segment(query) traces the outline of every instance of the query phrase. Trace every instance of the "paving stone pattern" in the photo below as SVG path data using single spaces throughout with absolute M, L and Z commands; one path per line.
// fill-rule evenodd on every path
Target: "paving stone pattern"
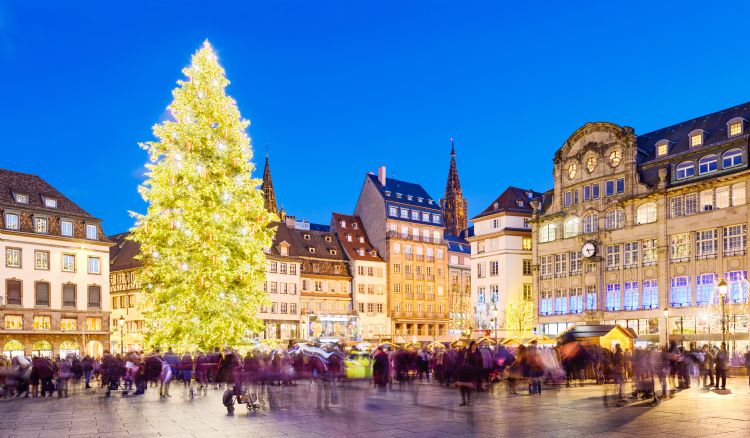
M 0 400 L 0 437 L 77 437 L 148 437 L 163 436 L 196 437 L 283 436 L 306 437 L 441 437 L 464 436 L 491 437 L 568 437 L 603 436 L 611 437 L 750 436 L 750 391 L 746 379 L 730 379 L 730 390 L 723 394 L 696 389 L 682 391 L 655 406 L 633 403 L 627 406 L 605 406 L 602 401 L 603 387 L 592 385 L 581 388 L 546 388 L 541 396 L 524 395 L 509 396 L 502 387 L 492 392 L 476 394 L 471 407 L 458 407 L 459 397 L 457 390 L 422 384 L 382 391 L 370 388 L 366 382 L 348 382 L 338 385 L 300 383 L 292 387 L 271 387 L 262 393 L 262 410 L 252 414 L 241 404 L 233 415 L 228 415 L 221 401 L 221 390 L 211 389 L 192 400 L 187 399 L 180 383 L 173 386 L 171 399 L 159 400 L 158 389 L 150 388 L 144 397 L 105 397 L 101 390 L 86 393 L 80 390 L 68 399 L 20 399 Z

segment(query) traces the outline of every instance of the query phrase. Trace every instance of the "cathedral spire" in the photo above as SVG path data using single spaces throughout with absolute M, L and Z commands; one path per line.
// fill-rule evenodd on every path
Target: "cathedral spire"
M 467 212 L 467 202 L 463 197 L 459 178 L 455 158 L 455 151 L 454 140 L 451 136 L 451 155 L 449 171 L 444 196 L 441 202 L 442 206 L 445 226 L 448 233 L 457 236 L 466 231 L 468 227 Z
M 266 152 L 265 162 L 262 182 L 261 189 L 264 195 L 264 205 L 266 210 L 273 213 L 278 214 L 278 211 L 276 199 L 272 181 L 270 169 L 268 152 Z

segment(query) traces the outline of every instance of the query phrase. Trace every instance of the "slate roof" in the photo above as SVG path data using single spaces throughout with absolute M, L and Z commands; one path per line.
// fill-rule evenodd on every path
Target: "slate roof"
M 471 220 L 475 220 L 483 217 L 502 212 L 511 212 L 531 215 L 533 211 L 530 205 L 531 200 L 536 199 L 541 201 L 543 197 L 542 193 L 531 190 L 511 186 L 504 191 L 483 211 Z
M 140 253 L 140 244 L 126 238 L 131 234 L 128 232 L 112 235 L 114 236 L 109 236 L 109 240 L 115 244 L 110 247 L 110 271 L 117 271 L 138 268 L 142 266 L 142 262 L 134 257 Z
M 466 240 L 460 237 L 448 234 L 444 234 L 444 238 L 447 244 L 449 252 L 457 252 L 467 254 L 471 254 L 471 250 L 470 243 Z
M 429 209 L 441 211 L 439 201 L 431 197 L 421 185 L 407 182 L 390 178 L 386 178 L 386 182 L 385 187 L 381 185 L 376 175 L 368 173 L 367 177 L 371 179 L 379 191 L 384 200 L 395 203 L 417 207 L 424 209 Z M 396 196 L 398 193 L 402 195 L 400 199 Z M 422 202 L 418 202 L 418 198 L 422 198 Z M 432 200 L 432 204 L 428 204 L 428 200 Z M 408 199 L 408 195 L 412 196 L 411 200 Z M 390 192 L 390 195 L 386 195 L 386 192 Z
M 41 178 L 35 175 L 27 174 L 4 169 L 0 169 L 0 205 L 4 206 L 20 208 L 28 208 L 45 211 L 56 214 L 62 214 L 92 219 L 96 219 Z M 15 201 L 14 193 L 24 194 L 28 196 L 28 204 L 20 204 Z M 46 207 L 44 203 L 43 196 L 56 199 L 57 203 L 57 208 L 52 208 Z
M 349 259 L 356 260 L 382 262 L 383 260 L 378 254 L 376 250 L 369 240 L 363 225 L 359 217 L 337 213 L 333 213 L 331 228 L 337 233 L 340 243 L 344 249 Z M 358 250 L 363 250 L 365 255 L 360 255 Z M 342 221 L 346 223 L 345 228 L 340 225 Z M 350 242 L 347 238 L 347 235 L 352 237 Z

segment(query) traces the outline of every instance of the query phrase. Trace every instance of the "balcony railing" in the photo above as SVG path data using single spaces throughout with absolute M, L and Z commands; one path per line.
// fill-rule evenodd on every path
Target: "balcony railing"
M 433 262 L 434 260 L 434 256 L 426 256 L 426 261 L 429 262 Z
M 404 256 L 406 260 L 413 260 L 413 254 L 409 253 L 405 253 Z
M 415 258 L 416 258 L 416 261 L 423 261 L 424 259 L 424 255 L 418 254 L 417 254 Z

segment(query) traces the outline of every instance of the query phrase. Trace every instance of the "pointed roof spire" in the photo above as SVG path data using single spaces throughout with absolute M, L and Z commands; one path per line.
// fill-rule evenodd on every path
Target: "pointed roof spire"
M 451 144 L 451 157 L 455 157 L 454 140 L 454 138 L 452 137 L 450 138 Z
M 442 204 L 445 227 L 447 232 L 452 235 L 459 236 L 468 228 L 467 211 L 467 202 L 463 197 L 455 159 L 455 148 L 453 136 L 451 138 L 451 155 L 449 171 L 446 185 L 444 197 L 441 203 Z
M 273 213 L 278 214 L 278 209 L 274 190 L 272 181 L 270 167 L 269 162 L 268 149 L 266 153 L 264 169 L 262 182 L 261 189 L 264 195 L 264 205 L 266 210 Z

